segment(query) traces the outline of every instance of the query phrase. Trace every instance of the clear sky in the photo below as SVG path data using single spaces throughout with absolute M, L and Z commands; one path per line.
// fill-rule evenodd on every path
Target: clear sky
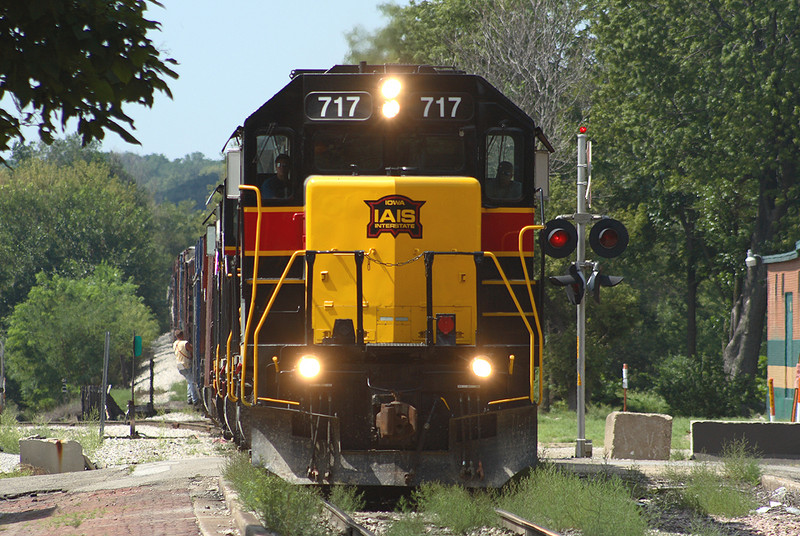
M 164 7 L 151 6 L 145 16 L 161 23 L 161 31 L 148 35 L 158 49 L 181 64 L 175 68 L 181 78 L 167 81 L 173 94 L 173 100 L 158 92 L 153 108 L 130 104 L 124 111 L 134 119 L 134 136 L 141 142 L 141 146 L 127 144 L 114 134 L 107 133 L 102 150 L 129 151 L 141 154 L 160 153 L 173 160 L 198 151 L 211 158 L 221 158 L 221 150 L 228 137 L 245 118 L 288 82 L 290 70 L 298 68 L 326 68 L 342 62 L 348 50 L 345 34 L 358 24 L 371 32 L 387 23 L 376 6 L 388 0 L 160 0 Z

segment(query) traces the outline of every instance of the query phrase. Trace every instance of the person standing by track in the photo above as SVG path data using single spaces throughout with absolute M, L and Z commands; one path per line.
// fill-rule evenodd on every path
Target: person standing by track
M 182 330 L 176 330 L 174 334 L 176 340 L 173 342 L 173 349 L 176 359 L 176 365 L 178 370 L 187 382 L 187 403 L 191 405 L 197 405 L 200 401 L 197 385 L 194 376 L 192 364 L 193 364 L 192 346 L 190 342 L 185 339 L 184 334 Z

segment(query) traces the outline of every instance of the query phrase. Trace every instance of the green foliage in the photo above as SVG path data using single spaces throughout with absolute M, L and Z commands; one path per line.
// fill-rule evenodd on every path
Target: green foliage
M 724 445 L 722 451 L 723 468 L 724 474 L 728 480 L 736 483 L 752 485 L 760 485 L 762 473 L 758 460 L 756 458 L 758 453 L 754 449 L 749 446 L 744 438 L 732 440 L 733 441 Z
M 0 75 L 3 81 L 0 98 L 8 91 L 19 110 L 0 109 L 0 151 L 8 150 L 12 138 L 23 139 L 21 124 L 38 125 L 40 138 L 49 144 L 57 127 L 53 122 L 57 117 L 62 127 L 71 119 L 77 119 L 77 129 L 85 145 L 95 139 L 102 140 L 106 130 L 111 130 L 130 143 L 139 143 L 121 123 L 133 126 L 133 120 L 122 111 L 125 104 L 132 103 L 152 106 L 154 92 L 161 91 L 172 97 L 164 78 L 177 78 L 177 74 L 167 65 L 177 63 L 171 59 L 163 60 L 146 33 L 159 29 L 159 24 L 144 17 L 148 4 L 161 5 L 153 0 L 119 0 L 115 2 L 63 2 L 59 0 L 40 0 L 34 3 L 15 1 L 4 6 L 0 26 Z
M 606 195 L 609 209 L 636 211 L 650 230 L 645 240 L 632 239 L 624 261 L 636 275 L 629 280 L 641 288 L 647 329 L 658 353 L 715 354 L 733 335 L 738 341 L 725 352 L 728 374 L 755 373 L 761 331 L 758 323 L 737 331 L 753 314 L 758 320 L 765 297 L 755 289 L 764 282 L 744 279 L 743 256 L 748 247 L 765 252 L 784 251 L 797 224 L 800 158 L 797 146 L 800 135 L 800 71 L 784 67 L 800 63 L 800 42 L 788 37 L 800 23 L 800 10 L 796 2 L 745 3 L 733 0 L 660 1 L 643 5 L 617 0 L 596 1 L 591 27 L 597 39 L 595 49 L 598 65 L 590 131 L 602 155 L 594 167 L 593 189 Z
M 758 505 L 750 489 L 744 489 L 729 481 L 722 479 L 713 468 L 706 465 L 695 465 L 688 476 L 683 494 L 684 505 L 699 513 L 710 515 L 718 515 L 728 517 L 738 517 L 746 515 Z
M 123 281 L 119 270 L 101 263 L 91 274 L 79 279 L 72 279 L 59 276 L 48 277 L 42 273 L 37 275 L 36 284 L 31 290 L 26 301 L 17 305 L 9 319 L 8 338 L 6 353 L 8 374 L 19 386 L 23 404 L 39 409 L 45 409 L 54 406 L 61 391 L 61 380 L 66 377 L 69 393 L 77 394 L 81 385 L 100 384 L 102 374 L 105 331 L 111 331 L 109 379 L 113 384 L 120 379 L 119 359 L 115 357 L 130 355 L 133 332 L 141 335 L 146 346 L 158 335 L 158 326 L 150 311 L 136 295 L 136 285 Z
M 188 201 L 192 203 L 182 209 L 188 211 L 202 209 L 211 191 L 221 182 L 224 175 L 224 163 L 220 160 L 209 160 L 200 153 L 196 152 L 171 161 L 162 155 L 151 154 L 143 156 L 131 153 L 112 153 L 109 158 L 128 173 L 138 184 L 151 193 L 156 204 L 168 203 L 172 205 L 178 205 Z
M 647 413 L 657 413 L 666 414 L 670 413 L 670 409 L 664 398 L 657 394 L 648 391 L 644 392 L 631 390 L 628 390 L 627 399 L 627 409 L 632 412 Z
M 688 358 L 684 356 L 669 356 L 659 363 L 655 384 L 656 391 L 662 396 L 675 414 L 682 415 L 700 415 L 710 418 L 726 416 L 748 415 L 751 410 L 758 407 L 763 403 L 758 398 L 754 377 L 738 376 L 733 379 L 728 378 L 723 369 L 721 358 L 717 356 L 701 356 L 694 358 Z
M 393 522 L 386 532 L 386 536 L 418 536 L 426 533 L 425 523 L 421 516 L 413 515 Z
M 19 440 L 25 436 L 24 431 L 19 426 L 17 420 L 18 411 L 16 407 L 8 404 L 0 415 L 0 451 L 12 454 L 19 454 Z
M 190 200 L 178 205 L 165 202 L 155 206 L 145 191 L 122 166 L 126 161 L 118 161 L 92 149 L 81 149 L 75 136 L 47 145 L 42 144 L 18 145 L 13 156 L 14 170 L 0 169 L 0 218 L 4 223 L 0 228 L 0 255 L 16 262 L 0 264 L 0 317 L 6 316 L 14 306 L 26 297 L 38 270 L 78 278 L 103 261 L 121 269 L 125 278 L 133 278 L 148 306 L 155 311 L 163 329 L 167 329 L 167 313 L 164 301 L 164 289 L 168 284 L 175 256 L 202 234 L 202 213 L 193 209 Z M 205 200 L 207 187 L 192 195 Z M 177 176 L 184 168 L 178 166 L 172 171 Z
M 14 170 L 0 170 L 0 219 L 4 222 L 0 232 L 0 245 L 14 262 L 4 262 L 0 268 L 0 317 L 7 315 L 11 308 L 27 296 L 38 272 L 55 273 L 80 278 L 102 262 L 118 267 L 125 277 L 131 277 L 144 287 L 150 306 L 163 301 L 163 285 L 156 286 L 152 257 L 153 245 L 149 230 L 152 220 L 146 197 L 134 184 L 127 183 L 114 176 L 107 163 L 78 160 L 64 166 L 35 158 L 23 162 Z
M 577 475 L 561 471 L 552 465 L 542 465 L 530 475 L 515 483 L 511 484 L 499 502 L 499 507 L 554 530 L 561 531 L 577 528 L 583 534 L 598 536 L 641 536 L 647 533 L 647 525 L 636 502 L 620 479 L 600 477 L 584 480 Z
M 458 534 L 465 534 L 474 529 L 484 526 L 494 526 L 498 522 L 494 510 L 494 498 L 487 490 L 478 490 L 471 492 L 464 488 L 457 486 L 444 486 L 440 484 L 427 483 L 420 486 L 414 493 L 414 499 L 420 512 L 434 516 L 438 524 L 448 527 Z
M 550 410 L 540 412 L 538 418 L 538 427 L 539 443 L 574 443 L 577 429 L 577 411 L 567 409 L 566 404 L 560 403 L 552 406 Z M 602 448 L 604 439 L 605 421 L 610 411 L 609 407 L 589 405 L 585 414 L 586 437 L 593 439 L 593 448 Z
M 352 486 L 347 486 L 337 485 L 332 487 L 329 499 L 330 502 L 346 512 L 352 513 L 361 510 L 365 507 L 364 492 L 359 492 L 357 488 Z
M 462 38 L 469 38 L 476 26 L 479 10 L 489 3 L 485 0 L 449 0 L 419 1 L 411 0 L 408 4 L 403 6 L 387 3 L 379 5 L 380 10 L 389 21 L 386 26 L 370 34 L 361 27 L 356 27 L 346 36 L 350 50 L 346 60 L 353 63 L 364 61 L 375 64 L 392 63 L 411 63 L 451 65 L 457 63 L 452 44 Z
M 260 468 L 253 468 L 246 454 L 236 454 L 226 460 L 222 473 L 231 483 L 245 505 L 256 513 L 267 528 L 285 536 L 312 536 L 325 534 L 325 530 L 320 523 L 321 503 L 314 490 L 290 484 Z

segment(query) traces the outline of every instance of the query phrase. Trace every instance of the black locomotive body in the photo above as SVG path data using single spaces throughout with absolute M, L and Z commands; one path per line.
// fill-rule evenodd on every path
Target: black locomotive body
M 476 486 L 498 486 L 537 460 L 537 406 L 541 399 L 542 341 L 538 305 L 539 283 L 531 278 L 536 210 L 542 189 L 546 186 L 549 145 L 534 121 L 483 79 L 447 67 L 362 65 L 293 72 L 290 83 L 247 118 L 228 141 L 227 176 L 209 233 L 176 262 L 172 321 L 195 341 L 197 371 L 208 412 L 252 450 L 252 460 L 291 482 L 405 486 L 433 480 Z

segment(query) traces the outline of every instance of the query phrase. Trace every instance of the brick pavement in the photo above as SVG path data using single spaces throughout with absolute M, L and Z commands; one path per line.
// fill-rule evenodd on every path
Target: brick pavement
M 123 536 L 176 536 L 215 535 L 226 536 L 236 534 L 220 493 L 209 485 L 210 479 L 200 479 L 190 483 L 188 487 L 175 487 L 175 483 L 86 491 L 37 493 L 0 501 L 0 533 L 4 536 Z

